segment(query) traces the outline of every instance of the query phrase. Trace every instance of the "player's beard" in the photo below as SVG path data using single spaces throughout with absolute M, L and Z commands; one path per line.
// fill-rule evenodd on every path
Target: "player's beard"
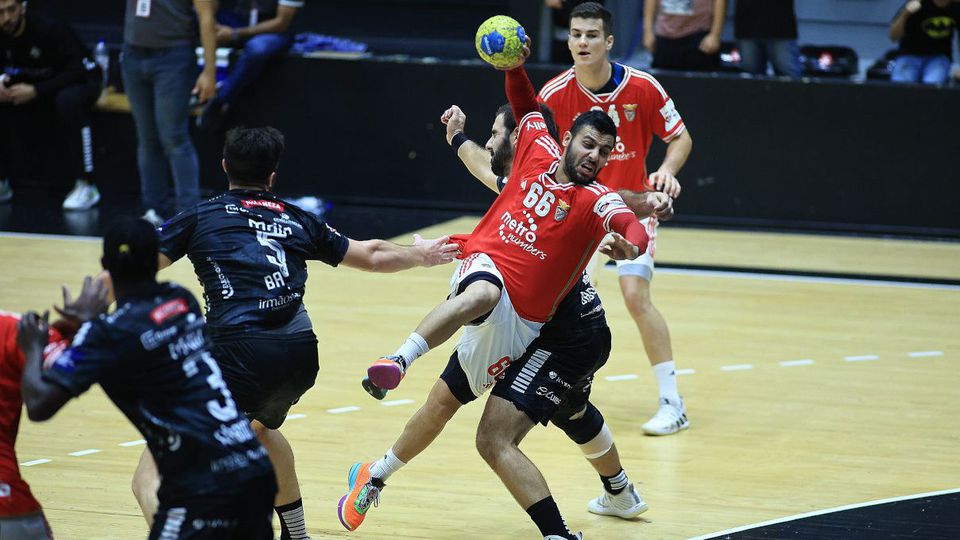
M 577 164 L 576 159 L 572 152 L 567 152 L 563 159 L 563 165 L 564 171 L 570 180 L 576 184 L 585 185 L 594 181 L 596 177 L 594 175 L 587 177 L 579 172 L 577 169 Z
M 509 138 L 505 137 L 501 143 L 495 148 L 491 157 L 491 169 L 494 174 L 501 177 L 506 177 L 514 156 L 514 151 L 512 146 L 509 141 Z

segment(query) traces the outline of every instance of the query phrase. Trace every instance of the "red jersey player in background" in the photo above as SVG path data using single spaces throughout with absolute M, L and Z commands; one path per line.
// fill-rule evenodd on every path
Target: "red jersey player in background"
M 462 326 L 467 325 L 448 366 L 427 397 L 426 402 L 407 424 L 399 440 L 376 462 L 356 464 L 349 474 L 350 490 L 340 501 L 338 511 L 342 524 L 351 531 L 360 525 L 371 505 L 377 503 L 385 479 L 428 446 L 458 409 L 491 387 L 512 361 L 522 356 L 568 291 L 579 282 L 586 264 L 608 232 L 620 233 L 635 248 L 633 254 L 641 254 L 648 241 L 647 233 L 620 196 L 595 181 L 596 175 L 604 167 L 616 141 L 616 126 L 605 113 L 584 113 L 563 139 L 563 149 L 549 134 L 529 79 L 522 65 L 506 72 L 506 90 L 519 131 L 513 168 L 508 183 L 462 247 L 462 260 L 452 278 L 450 296 L 427 316 L 394 355 L 380 359 L 368 370 L 369 382 L 384 390 L 395 388 L 415 359 L 450 338 Z M 545 537 L 552 540 L 573 540 L 581 537 L 568 530 L 551 495 L 535 500 L 518 500 Z
M 568 130 L 580 114 L 593 110 L 606 112 L 618 127 L 616 147 L 599 179 L 607 188 L 640 191 L 653 189 L 662 191 L 675 198 L 681 192 L 676 176 L 692 150 L 692 140 L 672 100 L 656 79 L 647 73 L 610 61 L 609 52 L 613 44 L 611 13 L 596 2 L 587 2 L 574 8 L 571 14 L 568 43 L 575 65 L 546 83 L 540 92 L 539 99 L 553 109 L 560 134 Z M 657 414 L 641 428 L 649 435 L 670 435 L 688 427 L 685 408 L 678 391 L 670 336 L 666 321 L 651 301 L 650 288 L 653 272 L 657 218 L 653 216 L 643 221 L 651 240 L 646 252 L 633 261 L 616 261 L 624 300 L 640 332 L 645 349 L 658 383 L 660 400 Z M 654 134 L 667 143 L 666 155 L 660 167 L 648 177 L 645 161 Z M 599 257 L 594 257 L 588 270 L 595 283 L 597 277 L 594 270 Z
M 21 477 L 15 451 L 15 446 L 23 402 L 21 395 L 21 377 L 24 370 L 24 356 L 17 344 L 17 328 L 20 318 L 19 314 L 0 311 L 0 529 L 4 540 L 37 540 L 53 538 L 39 502 L 34 498 L 28 485 Z M 69 290 L 64 286 L 64 308 L 55 308 L 63 317 L 51 325 L 49 332 L 49 343 L 44 352 L 44 364 L 57 357 L 68 348 L 75 333 L 83 323 L 105 310 L 107 306 L 107 288 L 102 280 L 86 278 L 80 296 L 76 301 L 71 301 Z

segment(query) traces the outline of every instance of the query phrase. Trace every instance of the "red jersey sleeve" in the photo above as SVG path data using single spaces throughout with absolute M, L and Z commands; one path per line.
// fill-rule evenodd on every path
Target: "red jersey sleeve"
M 673 101 L 656 79 L 649 75 L 643 79 L 649 84 L 645 92 L 648 105 L 647 110 L 650 116 L 649 121 L 655 133 L 665 142 L 669 142 L 685 130 L 685 125 Z

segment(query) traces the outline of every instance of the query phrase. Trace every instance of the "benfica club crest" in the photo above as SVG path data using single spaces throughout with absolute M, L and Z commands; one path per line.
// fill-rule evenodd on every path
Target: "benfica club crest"
M 635 120 L 636 114 L 637 104 L 624 104 L 623 107 L 626 119 L 631 122 Z
M 570 205 L 561 199 L 558 202 L 558 204 L 555 210 L 555 220 L 558 222 L 562 221 L 568 214 L 570 209 Z

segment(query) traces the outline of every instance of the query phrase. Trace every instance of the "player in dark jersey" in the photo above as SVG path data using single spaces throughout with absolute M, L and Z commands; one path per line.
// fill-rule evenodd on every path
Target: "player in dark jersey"
M 271 193 L 284 145 L 283 134 L 272 128 L 236 129 L 227 133 L 222 162 L 230 190 L 174 217 L 160 228 L 160 268 L 187 255 L 204 289 L 208 333 L 223 374 L 241 411 L 247 415 L 275 465 L 279 487 L 275 510 L 281 516 L 282 540 L 307 538 L 302 505 L 291 446 L 279 431 L 291 406 L 314 384 L 319 368 L 316 334 L 303 304 L 307 274 L 306 260 L 318 260 L 332 266 L 343 265 L 376 272 L 390 272 L 451 262 L 458 249 L 445 237 L 430 241 L 418 239 L 413 246 L 400 246 L 381 240 L 356 241 L 342 235 L 324 221 Z M 134 490 L 145 514 L 150 516 L 157 477 L 146 453 L 134 478 Z
M 105 234 L 102 264 L 110 273 L 117 302 L 116 311 L 87 322 L 79 329 L 71 347 L 58 357 L 47 371 L 41 371 L 41 355 L 48 338 L 47 314 L 27 313 L 19 323 L 18 342 L 26 358 L 22 387 L 29 418 L 37 422 L 51 417 L 72 397 L 81 395 L 96 382 L 142 434 L 160 471 L 159 504 L 149 539 L 186 539 L 215 538 L 272 539 L 271 511 L 277 483 L 266 452 L 232 398 L 204 336 L 204 322 L 198 303 L 188 291 L 174 284 L 156 282 L 158 238 L 149 222 L 128 219 L 119 222 Z

